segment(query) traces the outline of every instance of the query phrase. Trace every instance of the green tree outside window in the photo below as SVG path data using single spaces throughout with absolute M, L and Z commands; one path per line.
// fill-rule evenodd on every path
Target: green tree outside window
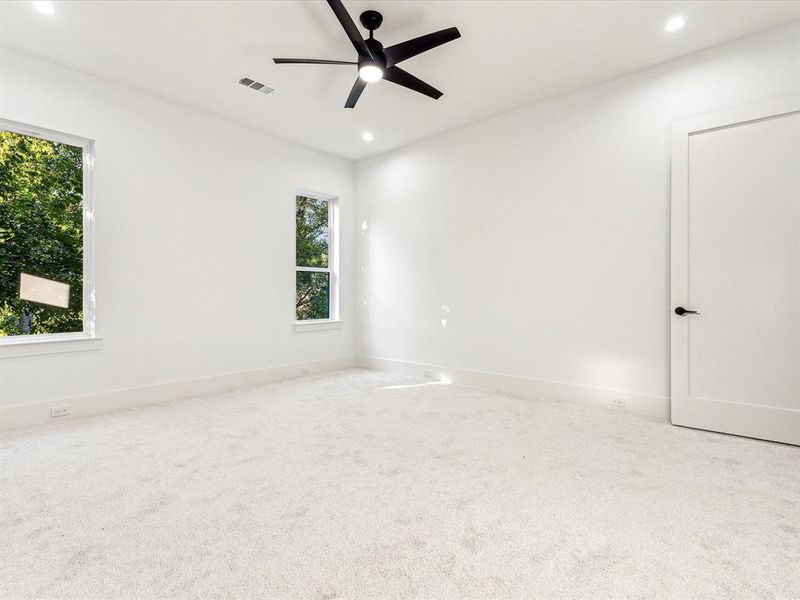
M 296 281 L 296 317 L 298 321 L 330 318 L 331 271 L 330 266 L 330 205 L 328 201 L 306 196 L 298 195 L 296 199 Z
M 83 330 L 83 148 L 8 131 L 0 131 L 0 336 L 78 332 Z M 20 300 L 20 278 L 21 272 L 67 284 L 70 288 L 68 308 L 62 308 Z

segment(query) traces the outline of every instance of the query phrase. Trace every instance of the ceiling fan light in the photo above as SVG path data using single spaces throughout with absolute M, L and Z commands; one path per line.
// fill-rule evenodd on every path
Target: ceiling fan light
M 369 83 L 376 82 L 383 78 L 383 69 L 375 64 L 371 63 L 367 63 L 359 66 L 359 75 L 361 79 Z

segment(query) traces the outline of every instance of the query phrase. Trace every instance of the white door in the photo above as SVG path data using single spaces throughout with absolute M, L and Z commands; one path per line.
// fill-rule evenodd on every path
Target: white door
M 800 98 L 789 98 L 756 107 L 681 123 L 674 125 L 672 159 L 671 412 L 673 424 L 800 445 Z

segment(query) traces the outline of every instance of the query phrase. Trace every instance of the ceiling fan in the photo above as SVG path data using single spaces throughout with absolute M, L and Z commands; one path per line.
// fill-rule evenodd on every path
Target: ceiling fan
M 369 32 L 369 39 L 364 39 L 340 0 L 326 0 L 358 53 L 358 61 L 346 61 L 292 58 L 273 58 L 275 64 L 316 64 L 339 65 L 357 65 L 359 75 L 345 103 L 345 108 L 354 108 L 367 84 L 384 79 L 435 99 L 441 98 L 443 93 L 397 66 L 399 62 L 415 56 L 460 37 L 458 29 L 453 27 L 422 36 L 385 48 L 373 35 L 374 31 L 380 27 L 383 21 L 382 13 L 372 10 L 367 10 L 360 15 L 360 22 Z

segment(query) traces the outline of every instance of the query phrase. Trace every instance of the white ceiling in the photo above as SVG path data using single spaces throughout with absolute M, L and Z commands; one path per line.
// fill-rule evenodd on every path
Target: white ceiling
M 438 102 L 384 81 L 369 85 L 354 111 L 342 108 L 356 75 L 355 66 L 276 66 L 270 58 L 280 56 L 354 60 L 355 52 L 327 4 L 321 1 L 192 1 L 148 2 L 92 0 L 55 3 L 54 16 L 39 15 L 27 1 L 0 1 L 0 43 L 224 118 L 351 159 L 359 159 L 547 97 L 642 68 L 800 18 L 800 2 L 756 1 L 545 2 L 541 1 L 344 1 L 355 22 L 362 11 L 373 7 L 384 14 L 384 26 L 375 34 L 386 46 L 442 28 L 457 25 L 463 38 L 404 62 L 402 67 L 445 92 Z M 235 83 L 244 74 L 277 88 L 277 92 L 267 97 Z M 667 19 L 682 14 L 687 22 L 685 29 L 670 35 L 663 30 Z M 360 133 L 372 130 L 375 140 L 365 144 Z

